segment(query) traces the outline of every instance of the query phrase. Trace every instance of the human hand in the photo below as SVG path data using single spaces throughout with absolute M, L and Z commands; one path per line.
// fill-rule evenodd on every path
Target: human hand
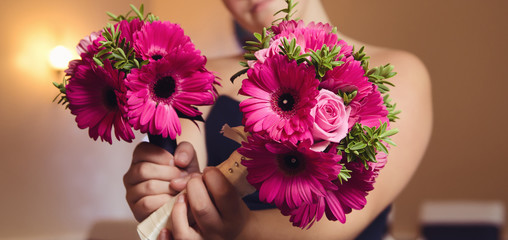
M 202 176 L 193 176 L 187 184 L 187 188 L 186 199 L 183 198 L 178 199 L 173 208 L 171 217 L 172 223 L 172 233 L 173 239 L 232 239 L 236 238 L 242 234 L 247 234 L 248 227 L 252 221 L 250 211 L 231 184 L 217 168 L 210 167 L 205 169 Z M 187 215 L 189 207 L 196 224 L 189 224 Z M 188 207 L 185 203 L 185 199 L 188 203 Z
M 193 172 L 199 173 L 199 166 L 193 146 L 187 142 L 180 143 L 175 151 L 175 156 L 163 149 L 155 145 L 149 143 L 143 142 L 136 147 L 133 153 L 132 164 L 123 179 L 126 190 L 126 199 L 137 221 L 141 222 L 143 220 L 173 197 L 177 193 L 184 189 Z

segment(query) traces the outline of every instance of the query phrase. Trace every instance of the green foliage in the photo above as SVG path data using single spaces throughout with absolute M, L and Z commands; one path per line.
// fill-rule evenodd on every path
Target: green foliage
M 384 94 L 388 92 L 390 88 L 386 85 L 392 86 L 393 88 L 394 84 L 386 80 L 396 75 L 396 72 L 393 72 L 394 68 L 391 64 L 388 63 L 388 64 L 380 66 L 373 68 L 366 72 L 366 75 L 369 79 L 369 81 L 378 86 L 379 91 Z
M 390 122 L 395 122 L 398 118 L 399 120 L 398 114 L 402 113 L 401 112 L 400 110 L 396 110 L 396 103 L 391 104 L 391 99 L 388 97 L 391 95 L 387 94 L 383 97 L 384 105 L 386 106 L 388 113 L 388 115 L 387 116 Z
M 293 0 L 285 0 L 285 1 L 287 4 L 287 8 L 277 11 L 274 15 L 275 16 L 280 13 L 286 13 L 286 16 L 275 20 L 272 23 L 272 25 L 276 24 L 276 22 L 281 21 L 287 21 L 291 20 L 294 14 L 296 13 L 295 8 L 298 4 L 298 2 L 294 2 Z
M 311 50 L 310 56 L 312 60 L 312 65 L 315 66 L 318 79 L 321 79 L 326 73 L 328 71 L 343 64 L 344 62 L 336 60 L 342 58 L 342 56 L 337 56 L 340 52 L 341 47 L 335 44 L 331 50 L 327 45 L 323 45 L 321 49 L 316 51 Z
M 394 87 L 394 84 L 387 80 L 388 79 L 396 75 L 397 73 L 393 71 L 394 67 L 390 64 L 388 64 L 370 69 L 369 66 L 369 61 L 370 57 L 366 55 L 364 51 L 364 47 L 362 46 L 359 51 L 355 52 L 353 48 L 353 56 L 355 60 L 360 61 L 362 66 L 366 73 L 365 76 L 368 77 L 369 81 L 376 85 L 381 94 L 383 94 L 384 104 L 389 112 L 388 117 L 389 121 L 393 122 L 400 117 L 396 116 L 402 111 L 396 109 L 396 104 L 392 104 L 388 93 L 390 90 L 389 86 Z
M 316 51 L 312 50 L 308 53 L 301 54 L 301 47 L 296 45 L 296 39 L 291 39 L 290 43 L 287 38 L 282 38 L 282 46 L 279 46 L 281 50 L 279 53 L 286 56 L 291 60 L 295 60 L 299 64 L 305 62 L 314 67 L 316 71 L 316 76 L 319 80 L 325 75 L 327 71 L 331 70 L 335 67 L 339 66 L 345 62 L 337 61 L 343 56 L 337 56 L 340 52 L 340 46 L 334 46 L 331 50 L 327 45 L 323 45 L 321 49 Z M 311 60 L 307 59 L 310 57 Z
M 253 34 L 256 39 L 256 41 L 246 41 L 246 46 L 241 47 L 246 50 L 246 52 L 243 56 L 245 60 L 257 60 L 257 59 L 254 54 L 256 52 L 262 49 L 267 48 L 268 48 L 270 44 L 270 40 L 273 36 L 273 33 L 270 32 L 265 28 L 264 27 L 262 33 L 255 33 Z M 242 75 L 246 73 L 249 67 L 247 63 L 248 62 L 243 61 L 239 63 L 241 64 L 240 65 L 245 68 L 241 70 L 233 75 L 230 79 L 231 82 L 234 82 L 235 79 Z
M 263 28 L 263 29 L 262 33 L 255 33 L 253 34 L 257 41 L 246 41 L 246 46 L 242 47 L 249 52 L 255 52 L 262 49 L 270 47 L 269 46 L 271 37 L 273 36 L 273 33 L 271 33 L 266 29 L 268 28 Z
M 337 95 L 343 99 L 345 105 L 347 106 L 356 96 L 358 92 L 357 90 L 351 91 L 353 92 L 344 92 L 339 89 Z
M 342 167 L 338 175 L 338 179 L 341 185 L 342 183 L 343 185 L 343 181 L 347 181 L 351 178 L 351 174 L 349 174 L 353 171 L 347 169 L 345 165 L 346 164 L 342 164 L 341 163 Z
M 390 88 L 386 85 L 393 86 L 395 85 L 386 79 L 393 77 L 398 73 L 393 72 L 394 68 L 391 64 L 388 64 L 370 69 L 369 66 L 369 61 L 370 57 L 366 55 L 364 51 L 364 47 L 362 46 L 359 51 L 355 52 L 353 48 L 353 56 L 355 60 L 360 61 L 361 65 L 366 72 L 365 76 L 368 77 L 369 81 L 378 86 L 379 91 L 384 94 L 388 92 Z
M 62 83 L 59 83 L 53 82 L 53 84 L 59 91 L 59 92 L 55 98 L 53 100 L 54 103 L 59 97 L 61 98 L 58 100 L 58 104 L 62 104 L 67 109 L 69 106 L 68 99 L 66 95 L 66 87 L 68 83 L 68 80 L 65 76 L 62 81 Z
M 257 59 L 254 55 L 254 53 L 262 49 L 267 48 L 269 47 L 271 38 L 273 37 L 273 33 L 270 32 L 265 28 L 264 27 L 262 33 L 255 33 L 253 34 L 257 41 L 246 41 L 246 46 L 242 47 L 247 51 L 244 55 L 245 60 L 257 60 Z
M 352 56 L 353 56 L 355 60 L 360 61 L 361 65 L 365 71 L 366 72 L 368 72 L 369 68 L 369 61 L 370 57 L 366 55 L 366 54 L 364 51 L 364 46 L 362 46 L 359 51 L 355 52 L 354 46 L 353 48 L 353 52 Z
M 110 18 L 111 21 L 118 22 L 125 20 L 129 21 L 129 22 L 136 18 L 140 19 L 142 21 L 147 21 L 151 22 L 159 20 L 159 18 L 151 13 L 148 13 L 145 17 L 144 10 L 144 6 L 142 3 L 139 9 L 134 6 L 134 5 L 130 4 L 131 9 L 127 14 L 123 15 L 118 15 L 118 16 L 112 13 L 108 12 L 107 13 L 107 14 Z M 134 12 L 135 16 L 130 16 L 131 12 L 132 14 Z
M 310 63 L 307 58 L 311 54 L 300 54 L 301 52 L 301 47 L 296 45 L 296 40 L 292 38 L 291 42 L 288 42 L 288 39 L 284 37 L 281 41 L 282 41 L 282 45 L 279 46 L 279 47 L 281 51 L 279 52 L 281 55 L 285 55 L 287 56 L 289 60 L 295 60 L 299 64 L 303 62 L 308 62 Z
M 104 29 L 103 35 L 106 41 L 100 41 L 102 50 L 97 53 L 93 58 L 97 65 L 103 66 L 106 59 L 110 60 L 115 68 L 127 72 L 134 68 L 141 68 L 141 66 L 146 64 L 149 62 L 146 60 L 141 62 L 136 58 L 136 54 L 133 48 L 129 42 L 126 42 L 126 38 L 121 38 L 120 35 L 119 26 L 115 27 L 113 24 L 109 23 Z
M 101 42 L 101 50 L 95 55 L 93 59 L 98 66 L 103 66 L 106 59 L 110 60 L 112 63 L 114 68 L 127 72 L 134 68 L 139 68 L 149 62 L 147 61 L 139 61 L 132 45 L 123 38 L 120 37 L 120 33 L 119 26 L 115 27 L 112 23 L 108 23 L 102 34 L 106 40 Z M 124 15 L 116 15 L 109 12 L 107 14 L 111 17 L 111 21 L 119 22 L 124 20 L 131 21 L 136 18 L 142 21 L 146 21 L 151 22 L 159 20 L 159 18 L 150 13 L 144 15 L 144 6 L 142 3 L 139 9 L 130 3 L 131 11 Z M 130 16 L 133 12 L 134 16 Z
M 376 152 L 380 151 L 388 153 L 388 150 L 384 144 L 385 143 L 395 146 L 395 144 L 391 141 L 390 137 L 396 134 L 399 130 L 395 129 L 387 130 L 387 123 L 382 123 L 379 128 L 373 127 L 363 126 L 359 123 L 356 123 L 345 138 L 341 141 L 337 147 L 338 153 L 339 154 L 345 153 L 347 162 L 351 162 L 355 161 L 360 162 L 367 168 L 368 168 L 367 162 L 377 162 L 376 157 Z

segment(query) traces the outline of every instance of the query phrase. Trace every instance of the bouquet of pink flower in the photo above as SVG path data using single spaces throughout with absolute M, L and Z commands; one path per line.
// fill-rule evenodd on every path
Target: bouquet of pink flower
M 239 104 L 244 115 L 243 122 L 245 129 L 250 135 L 237 151 L 247 158 L 240 162 L 248 169 L 247 181 L 259 191 L 260 200 L 276 205 L 284 215 L 289 215 L 293 225 L 303 228 L 309 227 L 325 215 L 330 220 L 346 221 L 346 214 L 363 208 L 366 203 L 366 196 L 372 188 L 379 171 L 385 164 L 390 144 L 394 145 L 389 137 L 397 133 L 397 129 L 390 129 L 390 122 L 396 120 L 398 112 L 390 102 L 387 85 L 393 86 L 387 79 L 395 75 L 390 64 L 370 69 L 363 47 L 358 51 L 339 38 L 334 27 L 324 23 L 311 23 L 307 25 L 302 21 L 290 20 L 295 4 L 292 0 L 286 0 L 288 8 L 280 11 L 288 14 L 262 33 L 255 33 L 256 41 L 247 42 L 244 69 L 234 76 L 232 80 L 242 74 L 247 73 L 239 93 L 250 97 Z
M 206 59 L 194 45 L 179 25 L 164 21 L 159 21 L 157 17 L 151 14 L 143 15 L 143 5 L 138 9 L 131 4 L 132 11 L 125 15 L 108 14 L 116 24 L 109 23 L 103 30 L 93 33 L 80 41 L 77 50 L 81 59 L 70 61 L 63 83 L 53 83 L 60 91 L 59 103 L 66 105 L 76 117 L 77 126 L 82 129 L 88 128 L 90 137 L 112 143 L 112 131 L 113 127 L 116 138 L 131 142 L 134 137 L 132 129 L 139 130 L 143 133 L 149 133 L 150 139 L 160 145 L 168 144 L 165 148 L 172 153 L 176 146 L 175 137 L 181 133 L 179 117 L 200 120 L 202 115 L 194 106 L 213 104 L 217 96 L 214 84 L 218 84 L 216 76 L 205 68 Z M 128 16 L 134 11 L 134 16 Z

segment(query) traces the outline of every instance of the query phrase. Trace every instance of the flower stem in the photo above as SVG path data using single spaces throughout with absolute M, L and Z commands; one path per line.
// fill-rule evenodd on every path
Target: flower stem
M 170 153 L 174 155 L 177 145 L 176 140 L 172 139 L 169 137 L 164 138 L 162 135 L 155 135 L 148 133 L 149 142 L 158 146 L 166 150 Z

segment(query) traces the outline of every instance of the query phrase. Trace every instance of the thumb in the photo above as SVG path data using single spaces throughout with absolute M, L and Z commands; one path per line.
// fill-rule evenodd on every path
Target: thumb
M 194 148 L 193 145 L 188 142 L 183 142 L 181 143 L 180 143 L 175 151 L 175 155 L 174 160 L 176 166 L 180 168 L 185 170 L 188 174 L 189 173 L 199 172 L 199 162 L 198 162 L 196 153 Z

